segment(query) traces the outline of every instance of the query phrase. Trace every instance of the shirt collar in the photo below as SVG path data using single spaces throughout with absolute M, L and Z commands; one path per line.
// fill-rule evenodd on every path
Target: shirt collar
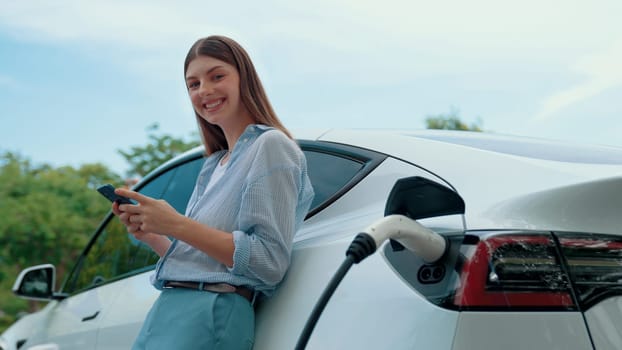
M 245 131 L 241 134 L 236 143 L 242 141 L 242 142 L 246 142 L 250 139 L 256 137 L 264 132 L 268 130 L 273 129 L 273 127 L 261 124 L 251 124 L 246 127 Z

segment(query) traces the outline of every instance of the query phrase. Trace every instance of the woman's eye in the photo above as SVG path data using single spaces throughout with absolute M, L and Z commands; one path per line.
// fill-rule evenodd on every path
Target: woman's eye
M 213 77 L 214 80 L 217 81 L 221 80 L 226 76 L 223 74 L 215 74 Z
M 192 82 L 188 83 L 187 87 L 190 91 L 190 89 L 194 89 L 198 87 L 199 85 L 199 83 L 197 82 Z

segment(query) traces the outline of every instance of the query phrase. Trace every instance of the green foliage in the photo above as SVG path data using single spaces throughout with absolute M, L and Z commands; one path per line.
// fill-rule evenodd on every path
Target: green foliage
M 29 266 L 46 263 L 54 264 L 57 269 L 57 290 L 105 214 L 110 208 L 110 204 L 94 190 L 102 184 L 111 183 L 118 186 L 123 184 L 122 178 L 101 164 L 85 164 L 77 168 L 67 166 L 55 168 L 47 164 L 33 165 L 29 160 L 11 152 L 0 153 L 0 332 L 14 322 L 20 313 L 36 311 L 42 303 L 23 300 L 14 296 L 11 291 L 12 285 L 20 271 Z M 98 280 L 107 279 L 135 268 L 155 263 L 157 256 L 149 249 L 130 239 L 124 227 L 117 222 L 110 225 L 104 235 L 108 237 L 106 245 L 101 247 L 97 244 L 85 265 L 81 279 L 72 283 L 74 288 L 81 289 Z M 196 134 L 188 141 L 163 134 L 156 134 L 159 126 L 155 124 L 148 129 L 149 144 L 142 147 L 134 147 L 128 152 L 118 151 L 130 164 L 129 174 L 143 176 L 167 160 L 187 150 L 200 144 Z M 120 271 L 107 271 L 104 266 L 114 266 Z M 118 262 L 110 265 L 109 260 Z
M 13 296 L 10 291 L 17 274 L 25 267 L 45 263 L 53 263 L 57 269 L 57 281 L 62 281 L 67 271 L 71 267 L 105 214 L 110 208 L 110 203 L 101 197 L 94 189 L 104 183 L 122 184 L 122 179 L 101 164 L 86 164 L 77 169 L 67 166 L 55 168 L 45 164 L 34 166 L 29 160 L 9 152 L 0 155 L 0 312 L 0 329 L 14 321 L 19 312 L 36 310 L 40 305 L 28 302 Z
M 130 169 L 127 176 L 144 176 L 161 164 L 177 155 L 201 144 L 196 133 L 192 134 L 191 140 L 187 141 L 183 139 L 174 137 L 167 134 L 156 134 L 159 128 L 158 124 L 154 124 L 147 128 L 149 141 L 148 145 L 131 147 L 130 151 L 119 150 L 118 152 L 123 156 L 130 165 Z
M 482 132 L 482 122 L 478 118 L 478 122 L 469 126 L 460 120 L 459 113 L 457 109 L 452 107 L 449 113 L 443 114 L 431 115 L 426 118 L 426 128 L 429 129 L 457 130 L 464 131 L 471 131 Z
M 122 178 L 101 164 L 85 164 L 77 168 L 67 166 L 55 168 L 47 164 L 33 165 L 29 160 L 11 152 L 0 153 L 0 332 L 14 322 L 20 313 L 32 312 L 41 307 L 41 303 L 19 299 L 12 294 L 11 287 L 19 272 L 26 267 L 46 263 L 54 264 L 57 269 L 57 290 L 105 214 L 110 208 L 110 204 L 94 190 L 102 184 L 111 183 L 118 186 L 123 184 Z M 104 235 L 108 237 L 106 246 L 97 246 L 86 263 L 80 280 L 74 281 L 73 288 L 81 289 L 102 278 L 107 279 L 135 268 L 155 263 L 157 256 L 149 249 L 130 239 L 124 227 L 119 222 L 110 224 Z M 156 134 L 159 126 L 155 124 L 148 129 L 149 144 L 142 147 L 134 147 L 128 152 L 118 151 L 130 164 L 130 175 L 143 176 L 167 160 L 201 143 L 196 133 L 189 142 L 164 134 Z M 104 266 L 114 266 L 120 271 L 107 271 Z M 108 264 L 111 259 L 118 263 Z

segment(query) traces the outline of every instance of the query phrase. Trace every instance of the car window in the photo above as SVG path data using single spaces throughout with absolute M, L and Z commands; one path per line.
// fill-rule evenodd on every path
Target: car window
M 204 158 L 199 158 L 183 165 L 177 168 L 175 175 L 170 180 L 162 197 L 164 199 L 180 213 L 184 214 L 188 200 L 193 190 L 198 174 L 201 169 L 204 162 Z
M 161 198 L 167 187 L 171 179 L 176 172 L 178 168 L 174 168 L 158 176 L 137 191 L 147 196 L 154 198 Z
M 322 211 L 346 193 L 387 158 L 387 155 L 349 145 L 323 141 L 297 140 L 307 159 L 308 172 L 315 194 L 311 207 L 306 217 L 307 219 Z
M 86 289 L 96 285 L 153 268 L 159 257 L 145 244 L 139 241 L 129 234 L 117 218 L 112 217 L 100 231 L 96 239 L 91 245 L 86 254 L 81 261 L 81 265 L 74 271 L 74 277 L 70 278 L 64 291 L 69 293 Z M 202 158 L 185 163 L 158 176 L 137 191 L 154 198 L 162 198 L 168 201 L 178 212 L 183 213 L 193 189 L 196 178 L 203 162 Z
M 326 201 L 344 187 L 363 167 L 364 163 L 360 161 L 344 157 L 334 154 L 305 150 L 304 152 L 307 160 L 308 172 L 315 194 L 311 208 L 315 208 Z

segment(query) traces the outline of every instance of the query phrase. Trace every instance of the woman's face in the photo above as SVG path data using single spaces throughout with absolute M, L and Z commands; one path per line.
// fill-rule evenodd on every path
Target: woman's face
M 217 125 L 224 129 L 229 127 L 238 123 L 244 122 L 249 115 L 240 98 L 240 89 L 239 85 L 240 79 L 237 69 L 233 66 L 223 61 L 207 56 L 198 56 L 189 63 L 186 74 L 186 83 L 191 101 L 196 112 L 204 119 L 210 123 Z

